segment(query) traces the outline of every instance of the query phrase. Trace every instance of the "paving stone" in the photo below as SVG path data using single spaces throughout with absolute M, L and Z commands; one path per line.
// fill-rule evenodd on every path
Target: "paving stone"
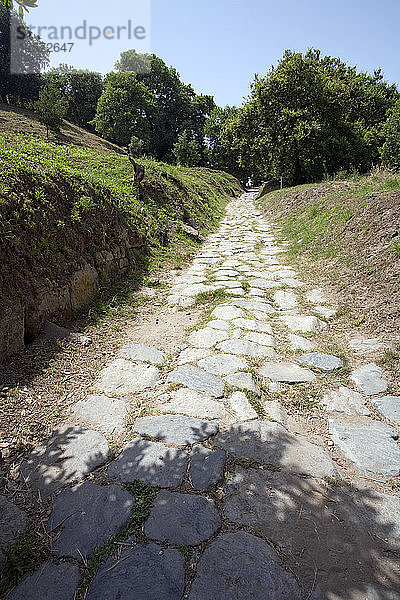
M 208 327 L 210 327 L 221 330 L 229 331 L 229 323 L 220 319 L 216 319 L 209 321 L 207 324 Z
M 220 450 L 211 450 L 201 445 L 195 445 L 192 450 L 190 460 L 190 464 L 189 473 L 194 489 L 201 491 L 206 489 L 220 482 L 223 478 L 226 459 L 226 455 L 224 451 Z
M 144 526 L 144 533 L 150 539 L 175 544 L 188 545 L 192 546 L 208 539 L 221 527 L 221 520 L 213 502 L 207 498 L 197 495 L 177 493 L 163 490 L 158 493 L 149 517 Z
M 269 400 L 263 403 L 263 407 L 267 415 L 273 420 L 281 424 L 286 427 L 289 417 L 288 413 L 278 401 Z
M 333 390 L 323 396 L 321 402 L 328 412 L 340 412 L 351 415 L 357 414 L 366 416 L 370 416 L 370 411 L 366 405 L 364 397 L 360 393 L 341 385 L 337 390 Z
M 273 422 L 266 422 L 252 421 L 240 424 L 234 424 L 216 436 L 214 443 L 216 447 L 221 448 L 238 458 L 243 457 L 252 458 L 258 461 L 281 467 L 287 471 L 316 477 L 337 476 L 337 470 L 329 455 L 322 447 L 312 444 L 303 438 L 290 433 L 280 424 Z
M 312 353 L 303 354 L 298 358 L 298 362 L 307 366 L 315 368 L 325 372 L 333 372 L 334 370 L 342 368 L 344 365 L 343 361 L 339 358 L 335 356 L 322 353 L 318 352 L 310 352 Z
M 280 363 L 266 362 L 259 371 L 262 376 L 273 381 L 290 383 L 307 382 L 312 381 L 316 378 L 312 371 L 309 370 L 292 363 Z
M 234 301 L 235 306 L 243 308 L 250 311 L 256 311 L 267 314 L 275 312 L 273 308 L 270 304 L 256 300 L 239 299 Z
M 89 481 L 63 491 L 56 499 L 47 527 L 49 532 L 62 524 L 60 533 L 52 548 L 52 552 L 59 556 L 68 556 L 80 560 L 82 556 L 87 556 L 97 547 L 101 546 L 109 537 L 113 536 L 123 529 L 130 517 L 134 499 L 130 493 L 115 485 L 101 486 Z
M 275 303 L 279 308 L 283 310 L 288 309 L 292 309 L 296 308 L 298 304 L 297 297 L 293 292 L 291 292 L 280 290 L 278 290 L 274 293 L 273 298 Z
M 315 305 L 313 309 L 318 315 L 328 320 L 332 320 L 335 316 L 337 311 L 334 309 L 319 305 Z
M 247 361 L 243 358 L 238 357 L 232 354 L 218 354 L 198 361 L 198 366 L 206 371 L 216 375 L 225 375 L 232 374 L 241 369 L 247 369 L 248 367 Z
M 106 434 L 122 434 L 125 429 L 125 419 L 130 409 L 130 405 L 126 402 L 122 400 L 99 395 L 89 395 L 83 400 L 76 403 L 73 408 L 72 413 L 74 420 L 86 426 L 96 428 Z
M 248 390 L 260 395 L 260 391 L 259 387 L 255 384 L 254 379 L 251 373 L 247 372 L 238 372 L 240 373 L 235 373 L 231 375 L 224 377 L 224 380 L 229 384 L 235 387 Z
M 299 600 L 303 597 L 300 588 L 292 575 L 281 567 L 279 558 L 274 549 L 264 541 L 257 537 L 242 531 L 232 533 L 225 533 L 211 544 L 204 552 L 200 560 L 197 571 L 189 596 L 189 600 L 267 600 Z
M 235 414 L 238 420 L 245 421 L 255 419 L 258 417 L 257 412 L 253 409 L 248 400 L 246 396 L 243 392 L 237 391 L 232 394 L 228 400 L 229 405 L 231 409 Z
M 311 341 L 301 336 L 300 336 L 293 334 L 289 334 L 289 340 L 291 349 L 296 350 L 303 350 L 301 351 L 313 350 L 315 346 L 315 344 Z
M 180 446 L 184 446 L 208 439 L 211 435 L 215 435 L 218 431 L 218 423 L 214 421 L 203 420 L 188 416 L 180 415 L 167 415 L 162 415 L 143 417 L 137 419 L 133 429 L 134 433 L 151 436 L 166 443 Z
M 393 438 L 397 438 L 397 433 L 395 429 L 381 422 L 373 421 L 368 425 L 349 425 L 340 423 L 338 420 L 331 418 L 329 421 L 329 428 L 334 442 L 343 453 L 355 466 L 359 471 L 366 475 L 378 475 L 386 477 L 398 476 L 400 473 L 400 449 Z
M 181 290 L 181 294 L 184 296 L 188 296 L 193 297 L 201 293 L 209 292 L 213 290 L 214 288 L 213 286 L 202 284 L 204 283 L 200 283 L 196 284 L 192 284 L 186 287 L 185 287 Z
M 119 354 L 119 358 L 125 358 L 145 362 L 149 362 L 156 365 L 163 365 L 165 361 L 165 356 L 162 352 L 152 347 L 137 343 L 129 343 L 122 348 Z
M 275 346 L 275 339 L 273 335 L 266 334 L 264 333 L 254 332 L 250 332 L 245 334 L 245 339 L 252 342 L 265 346 Z
M 288 315 L 284 315 L 280 317 L 280 318 L 289 329 L 294 332 L 299 331 L 304 333 L 309 332 L 318 332 L 324 330 L 329 326 L 326 323 L 314 316 Z
M 390 396 L 390 395 L 371 400 L 373 406 L 384 418 L 389 420 L 398 425 L 400 425 L 400 396 Z
M 139 365 L 134 365 L 131 361 L 119 358 L 115 360 L 107 367 L 100 372 L 98 380 L 95 383 L 95 388 L 105 394 L 123 396 L 141 391 L 147 388 L 154 387 L 159 380 L 159 371 L 155 366 Z
M 280 280 L 282 285 L 285 285 L 289 287 L 296 288 L 301 287 L 305 285 L 304 283 L 292 277 L 282 277 Z
M 281 284 L 278 282 L 273 280 L 261 278 L 255 278 L 251 280 L 251 284 L 255 286 L 264 290 L 278 288 Z
M 109 464 L 107 473 L 109 480 L 116 480 L 124 483 L 138 480 L 146 482 L 154 486 L 165 487 L 178 487 L 182 482 L 185 476 L 186 470 L 187 456 L 184 450 L 173 448 L 169 448 L 160 442 L 153 442 L 146 440 L 134 439 L 127 444 L 119 456 Z
M 245 312 L 236 306 L 228 305 L 221 305 L 217 307 L 212 311 L 211 316 L 216 319 L 228 320 L 235 319 L 241 317 L 245 317 Z
M 242 287 L 237 287 L 233 288 L 233 287 L 225 290 L 226 294 L 232 296 L 244 296 L 245 294 L 245 293 Z
M 224 419 L 226 415 L 226 411 L 223 403 L 214 399 L 209 395 L 186 388 L 181 388 L 165 395 L 169 400 L 158 408 L 166 413 L 179 413 L 199 418 Z M 163 401 L 163 395 L 158 400 Z
M 216 343 L 221 341 L 227 339 L 228 334 L 219 330 L 214 329 L 210 327 L 206 327 L 192 332 L 188 337 L 188 343 L 196 347 L 203 348 L 209 348 L 213 347 Z
M 36 571 L 31 575 L 25 576 L 17 587 L 7 596 L 7 600 L 74 600 L 75 596 L 75 592 L 80 578 L 80 574 L 78 566 L 68 563 L 61 563 L 57 565 L 50 562 L 46 562 Z
M 349 344 L 352 349 L 358 353 L 362 355 L 373 353 L 380 350 L 384 348 L 384 344 L 380 342 L 379 338 L 367 338 L 369 339 L 361 338 L 353 338 L 349 340 Z
M 224 396 L 224 382 L 218 377 L 206 372 L 199 368 L 191 365 L 182 365 L 173 370 L 167 377 L 167 383 L 180 383 L 194 390 L 207 393 L 216 398 L 220 398 Z
M 328 300 L 324 294 L 322 290 L 323 289 L 317 288 L 319 289 L 314 289 L 307 293 L 306 297 L 308 301 L 314 304 L 324 304 L 328 302 Z
M 194 348 L 190 347 L 183 350 L 179 355 L 177 360 L 177 364 L 180 365 L 195 362 L 212 354 L 212 350 L 210 349 L 198 348 Z
M 109 454 L 109 447 L 106 439 L 101 433 L 78 426 L 72 426 L 64 425 L 53 431 L 51 438 L 45 443 L 35 448 L 26 460 L 21 464 L 21 471 L 26 481 L 33 489 L 40 490 L 41 494 L 46 496 L 66 485 L 78 481 L 95 469 L 106 462 Z
M 87 593 L 86 600 L 181 600 L 183 596 L 185 575 L 184 558 L 178 550 L 163 548 L 155 544 L 149 544 L 145 546 L 136 545 L 132 548 L 125 549 L 118 558 L 110 557 L 99 569 Z
M 221 342 L 216 346 L 217 350 L 228 353 L 252 357 L 255 358 L 276 358 L 276 353 L 273 348 L 264 346 L 247 340 L 234 339 Z
M 351 374 L 351 379 L 362 393 L 369 396 L 385 392 L 388 387 L 387 381 L 385 380 L 382 369 L 377 365 L 373 363 L 369 363 L 354 370 Z
M 10 501 L 4 496 L 0 494 L 0 569 L 5 560 L 5 558 L 1 550 L 1 548 L 14 543 L 18 535 L 25 529 L 27 520 L 26 513 Z

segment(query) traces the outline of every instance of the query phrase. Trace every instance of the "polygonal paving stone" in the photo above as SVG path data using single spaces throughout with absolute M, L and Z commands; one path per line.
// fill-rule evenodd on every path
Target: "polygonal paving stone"
M 233 339 L 222 342 L 217 345 L 217 349 L 223 352 L 240 355 L 249 356 L 255 358 L 276 358 L 276 353 L 273 348 L 264 346 L 247 340 Z
M 200 491 L 205 490 L 219 482 L 223 479 L 224 470 L 226 461 L 226 455 L 224 451 L 220 450 L 211 450 L 201 445 L 195 445 L 192 450 L 190 458 L 190 465 L 189 472 L 193 487 L 195 489 Z
M 245 532 L 240 531 L 233 533 L 225 533 L 210 545 L 204 552 L 200 560 L 197 571 L 189 596 L 189 600 L 267 600 L 299 600 L 303 597 L 300 588 L 292 575 L 281 567 L 279 558 L 274 549 L 261 539 Z
M 199 368 L 192 365 L 182 365 L 173 370 L 167 377 L 167 383 L 180 383 L 194 390 L 207 393 L 216 398 L 220 398 L 224 396 L 224 382 L 218 377 L 206 372 Z
M 337 472 L 336 468 L 328 453 L 322 447 L 312 444 L 303 438 L 289 433 L 284 427 L 277 423 L 252 421 L 247 423 L 235 424 L 217 435 L 214 442 L 216 447 L 222 448 L 237 458 L 245 457 L 283 468 L 288 471 L 316 477 L 336 476 Z
M 62 524 L 61 533 L 53 545 L 52 552 L 59 556 L 69 556 L 80 560 L 82 556 L 87 556 L 93 551 L 95 547 L 100 546 L 110 537 L 119 532 L 126 524 L 129 519 L 134 502 L 132 495 L 116 485 L 99 486 L 90 481 L 84 483 L 64 491 L 56 498 L 47 528 L 51 531 Z
M 119 456 L 109 464 L 107 472 L 109 480 L 116 480 L 124 483 L 139 480 L 160 487 L 178 487 L 182 482 L 185 476 L 186 470 L 187 456 L 184 451 L 176 448 L 168 448 L 163 444 L 159 442 L 152 442 L 145 440 L 135 439 L 127 444 Z
M 311 341 L 301 336 L 300 336 L 293 334 L 289 334 L 289 340 L 291 349 L 304 351 L 313 350 L 315 346 L 315 344 Z
M 328 320 L 332 320 L 336 314 L 337 313 L 336 309 L 329 308 L 325 306 L 316 305 L 313 307 L 313 311 L 317 313 L 320 316 Z
M 227 305 L 219 305 L 212 311 L 211 316 L 215 319 L 229 320 L 234 319 L 245 316 L 244 311 L 239 308 L 235 306 Z
M 282 277 L 280 280 L 283 285 L 293 288 L 296 288 L 304 286 L 305 284 L 297 279 L 296 279 L 292 277 Z
M 159 371 L 155 366 L 139 365 L 134 364 L 128 360 L 122 359 L 116 359 L 107 367 L 100 372 L 99 377 L 95 384 L 96 389 L 106 394 L 122 396 L 138 392 L 155 385 L 159 379 Z
M 177 360 L 177 364 L 180 365 L 191 363 L 211 355 L 212 351 L 213 350 L 201 348 L 194 348 L 190 347 L 183 350 L 179 355 Z
M 280 290 L 278 290 L 274 293 L 273 298 L 275 303 L 279 308 L 283 310 L 296 308 L 298 304 L 297 297 L 293 292 L 291 292 Z
M 273 420 L 285 426 L 289 420 L 289 416 L 287 412 L 279 402 L 272 400 L 268 400 L 263 403 L 263 407 L 268 417 Z
M 357 368 L 351 374 L 351 378 L 359 390 L 366 395 L 376 395 L 385 392 L 388 386 L 387 382 L 384 377 L 382 369 L 374 363 L 370 363 Z
M 372 404 L 377 411 L 386 419 L 390 420 L 400 426 L 400 396 L 385 396 L 371 400 Z
M 365 404 L 365 399 L 361 394 L 344 386 L 340 386 L 337 390 L 333 390 L 323 396 L 321 403 L 326 409 L 329 412 L 342 412 L 351 415 L 355 414 L 368 416 L 370 415 L 370 411 Z
M 289 363 L 277 363 L 267 362 L 258 372 L 263 376 L 273 381 L 290 383 L 307 382 L 315 380 L 315 375 L 309 369 L 305 369 L 295 364 Z
M 257 332 L 264 333 L 272 335 L 273 331 L 272 327 L 269 323 L 265 323 L 254 319 L 239 318 L 233 320 L 232 323 L 235 327 L 237 327 Z
M 358 353 L 362 355 L 373 353 L 384 348 L 384 344 L 380 342 L 378 338 L 353 338 L 349 340 L 349 344 L 352 349 Z
M 218 422 L 203 420 L 192 417 L 181 415 L 166 415 L 143 417 L 136 420 L 133 431 L 141 435 L 148 435 L 169 444 L 184 446 L 208 439 L 211 435 L 215 435 L 218 431 Z
M 228 400 L 229 406 L 236 416 L 237 420 L 244 421 L 250 420 L 257 419 L 258 415 L 254 409 L 250 404 L 246 396 L 243 392 L 238 391 L 233 393 Z
M 21 471 L 26 482 L 35 489 L 40 490 L 43 495 L 47 495 L 66 485 L 79 480 L 83 478 L 96 468 L 106 462 L 109 454 L 109 447 L 106 439 L 101 433 L 78 426 L 71 426 L 65 425 L 53 431 L 52 437 L 44 444 L 36 447 L 25 461 L 21 464 Z
M 124 549 L 120 556 L 116 558 L 110 557 L 99 569 L 87 593 L 86 600 L 170 600 L 181 600 L 183 596 L 185 575 L 184 558 L 178 550 L 163 548 L 155 544 L 149 544 L 145 546 L 136 545 L 132 548 Z M 129 540 L 133 544 L 134 540 Z
M 226 411 L 223 403 L 214 399 L 209 395 L 186 388 L 181 388 L 178 390 L 168 393 L 169 398 L 167 402 L 158 406 L 159 410 L 168 413 L 179 413 L 199 418 L 224 419 Z M 159 400 L 163 401 L 163 396 L 159 396 Z
M 1 548 L 14 543 L 17 537 L 25 528 L 27 520 L 26 513 L 10 501 L 4 496 L 0 494 L 0 568 L 5 560 L 5 558 L 1 550 Z
M 253 285 L 264 290 L 278 288 L 276 287 L 280 287 L 280 283 L 276 281 L 262 278 L 255 278 L 251 280 L 252 285 Z
M 218 354 L 198 361 L 198 366 L 206 371 L 216 375 L 225 375 L 232 374 L 241 369 L 247 369 L 248 365 L 246 360 L 231 354 Z
M 85 399 L 80 401 L 75 404 L 72 410 L 72 415 L 75 420 L 84 425 L 96 428 L 107 434 L 122 434 L 125 428 L 125 418 L 130 409 L 130 405 L 122 400 L 99 395 L 88 395 Z
M 331 372 L 344 366 L 343 361 L 339 358 L 335 356 L 322 353 L 318 352 L 312 352 L 303 355 L 298 358 L 298 362 L 307 366 L 315 368 L 325 372 Z
M 273 307 L 269 304 L 265 302 L 254 300 L 239 299 L 234 301 L 233 303 L 236 306 L 243 308 L 250 311 L 256 311 L 267 314 L 274 312 Z
M 229 337 L 227 333 L 220 330 L 217 330 L 210 327 L 206 327 L 192 332 L 188 337 L 188 343 L 196 347 L 201 348 L 210 348 L 219 342 Z
M 142 344 L 134 343 L 129 343 L 122 348 L 119 354 L 120 357 L 144 362 L 149 362 L 153 364 L 163 365 L 165 361 L 165 355 L 157 349 Z
M 397 438 L 397 433 L 395 429 L 381 422 L 376 421 L 372 421 L 367 425 L 351 425 L 343 424 L 335 419 L 329 419 L 329 429 L 333 440 L 337 446 L 343 453 L 355 466 L 359 471 L 366 475 L 379 475 L 387 477 L 399 476 L 400 472 L 400 449 L 393 438 Z
M 227 383 L 235 387 L 242 389 L 248 390 L 260 395 L 260 391 L 259 387 L 255 384 L 254 379 L 251 373 L 245 372 L 240 372 L 230 375 L 226 376 L 224 379 Z
M 149 517 L 145 524 L 144 533 L 148 538 L 173 544 L 196 545 L 212 536 L 221 526 L 221 520 L 213 502 L 201 496 L 164 491 L 158 493 Z
M 273 335 L 251 331 L 251 332 L 245 334 L 245 339 L 252 342 L 265 346 L 275 346 L 275 339 Z
M 326 323 L 314 316 L 287 315 L 280 316 L 280 318 L 289 329 L 294 332 L 299 331 L 304 333 L 309 332 L 318 332 L 324 330 L 329 326 Z
M 207 323 L 207 326 L 210 327 L 221 330 L 228 331 L 229 329 L 229 323 L 223 320 L 219 319 L 213 319 Z
M 76 590 L 80 577 L 78 566 L 68 563 L 61 563 L 57 565 L 49 562 L 46 562 L 36 571 L 31 575 L 26 575 L 21 582 L 7 597 L 8 600 L 74 600 Z
M 200 283 L 197 284 L 192 284 L 188 286 L 181 289 L 180 293 L 184 296 L 194 297 L 195 296 L 200 293 L 211 292 L 214 288 L 213 286 L 207 285 Z

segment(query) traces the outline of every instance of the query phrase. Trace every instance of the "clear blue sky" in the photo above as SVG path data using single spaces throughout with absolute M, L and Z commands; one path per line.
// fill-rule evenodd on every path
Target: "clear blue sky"
M 164 59 L 166 63 L 177 68 L 185 82 L 191 83 L 197 92 L 213 94 L 218 105 L 240 104 L 255 73 L 262 74 L 281 57 L 286 48 L 303 51 L 312 46 L 321 49 L 323 53 L 339 57 L 363 70 L 371 72 L 378 67 L 382 68 L 388 81 L 400 84 L 400 0 L 251 0 L 151 0 L 151 41 L 149 49 Z M 83 18 L 100 25 L 123 23 L 130 17 L 135 21 L 134 0 L 38 0 L 39 8 L 26 20 L 41 22 L 50 6 L 53 19 L 57 18 L 67 25 L 72 18 L 76 22 Z M 93 68 L 104 73 L 111 70 L 119 52 L 133 46 L 122 39 L 118 42 L 103 41 L 91 48 L 83 46 L 60 60 L 80 67 Z M 53 65 L 61 61 L 54 55 Z M 145 13 L 138 19 L 147 20 Z M 146 0 L 139 0 L 144 7 Z

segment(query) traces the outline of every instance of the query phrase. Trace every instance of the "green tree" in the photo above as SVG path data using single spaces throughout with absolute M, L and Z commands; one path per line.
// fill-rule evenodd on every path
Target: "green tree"
M 382 125 L 387 111 L 398 98 L 398 90 L 384 82 L 381 72 L 377 70 L 373 76 L 357 72 L 355 68 L 348 66 L 339 59 L 330 57 L 321 57 L 320 51 L 312 49 L 305 54 L 286 51 L 276 67 L 272 67 L 265 77 L 256 76 L 252 86 L 250 97 L 238 114 L 232 126 L 233 143 L 239 146 L 241 163 L 251 165 L 254 172 L 261 170 L 265 178 L 282 176 L 288 185 L 319 180 L 340 170 L 353 170 L 366 171 L 378 160 Z
M 34 104 L 34 109 L 41 123 L 46 126 L 47 138 L 49 137 L 49 131 L 51 130 L 56 133 L 60 132 L 60 128 L 68 108 L 68 103 L 65 97 L 56 88 L 46 85 L 41 88 L 39 95 L 39 99 Z
M 55 87 L 61 91 L 68 101 L 68 109 L 66 119 L 84 128 L 94 129 L 89 124 L 95 117 L 98 102 L 103 90 L 103 77 L 98 73 L 85 70 L 78 70 L 64 63 L 44 74 L 44 81 L 51 86 Z
M 400 100 L 388 111 L 387 120 L 383 127 L 383 132 L 384 142 L 381 151 L 382 163 L 386 166 L 400 171 Z
M 188 166 L 198 166 L 201 160 L 201 154 L 199 149 L 198 144 L 194 138 L 190 139 L 187 131 L 186 130 L 179 134 L 178 139 L 175 143 L 173 147 L 173 153 L 177 161 L 177 165 Z
M 130 142 L 133 135 L 143 141 L 146 147 L 150 147 L 151 133 L 153 128 L 152 117 L 155 99 L 143 83 L 139 81 L 134 73 L 118 73 L 112 72 L 106 76 L 104 91 L 98 102 L 96 114 L 93 123 L 97 132 L 106 138 L 118 144 L 127 146 Z
M 41 79 L 40 70 L 49 64 L 49 52 L 43 42 L 35 36 L 29 36 L 17 14 L 0 2 L 0 101 L 11 104 L 20 104 L 37 98 L 41 84 Z M 11 72 L 11 57 L 10 30 L 15 32 L 21 27 L 21 39 L 12 47 L 13 52 L 12 56 L 14 71 L 21 71 L 21 74 Z

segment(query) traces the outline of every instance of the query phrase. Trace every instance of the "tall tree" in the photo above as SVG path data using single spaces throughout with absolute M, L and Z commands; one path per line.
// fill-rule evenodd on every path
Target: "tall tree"
M 60 64 L 59 66 L 51 70 L 45 74 L 44 79 L 50 86 L 57 87 L 67 99 L 68 103 L 67 119 L 83 128 L 94 129 L 89 124 L 95 117 L 98 102 L 103 90 L 103 79 L 100 73 L 94 72 L 87 70 L 78 70 L 65 64 Z
M 17 14 L 0 2 L 0 99 L 4 102 L 17 104 L 37 98 L 41 83 L 40 70 L 49 64 L 49 52 L 45 44 L 37 37 L 28 35 L 22 36 L 11 46 L 10 31 L 16 32 L 23 25 Z M 12 72 L 11 66 L 15 70 L 21 73 Z

